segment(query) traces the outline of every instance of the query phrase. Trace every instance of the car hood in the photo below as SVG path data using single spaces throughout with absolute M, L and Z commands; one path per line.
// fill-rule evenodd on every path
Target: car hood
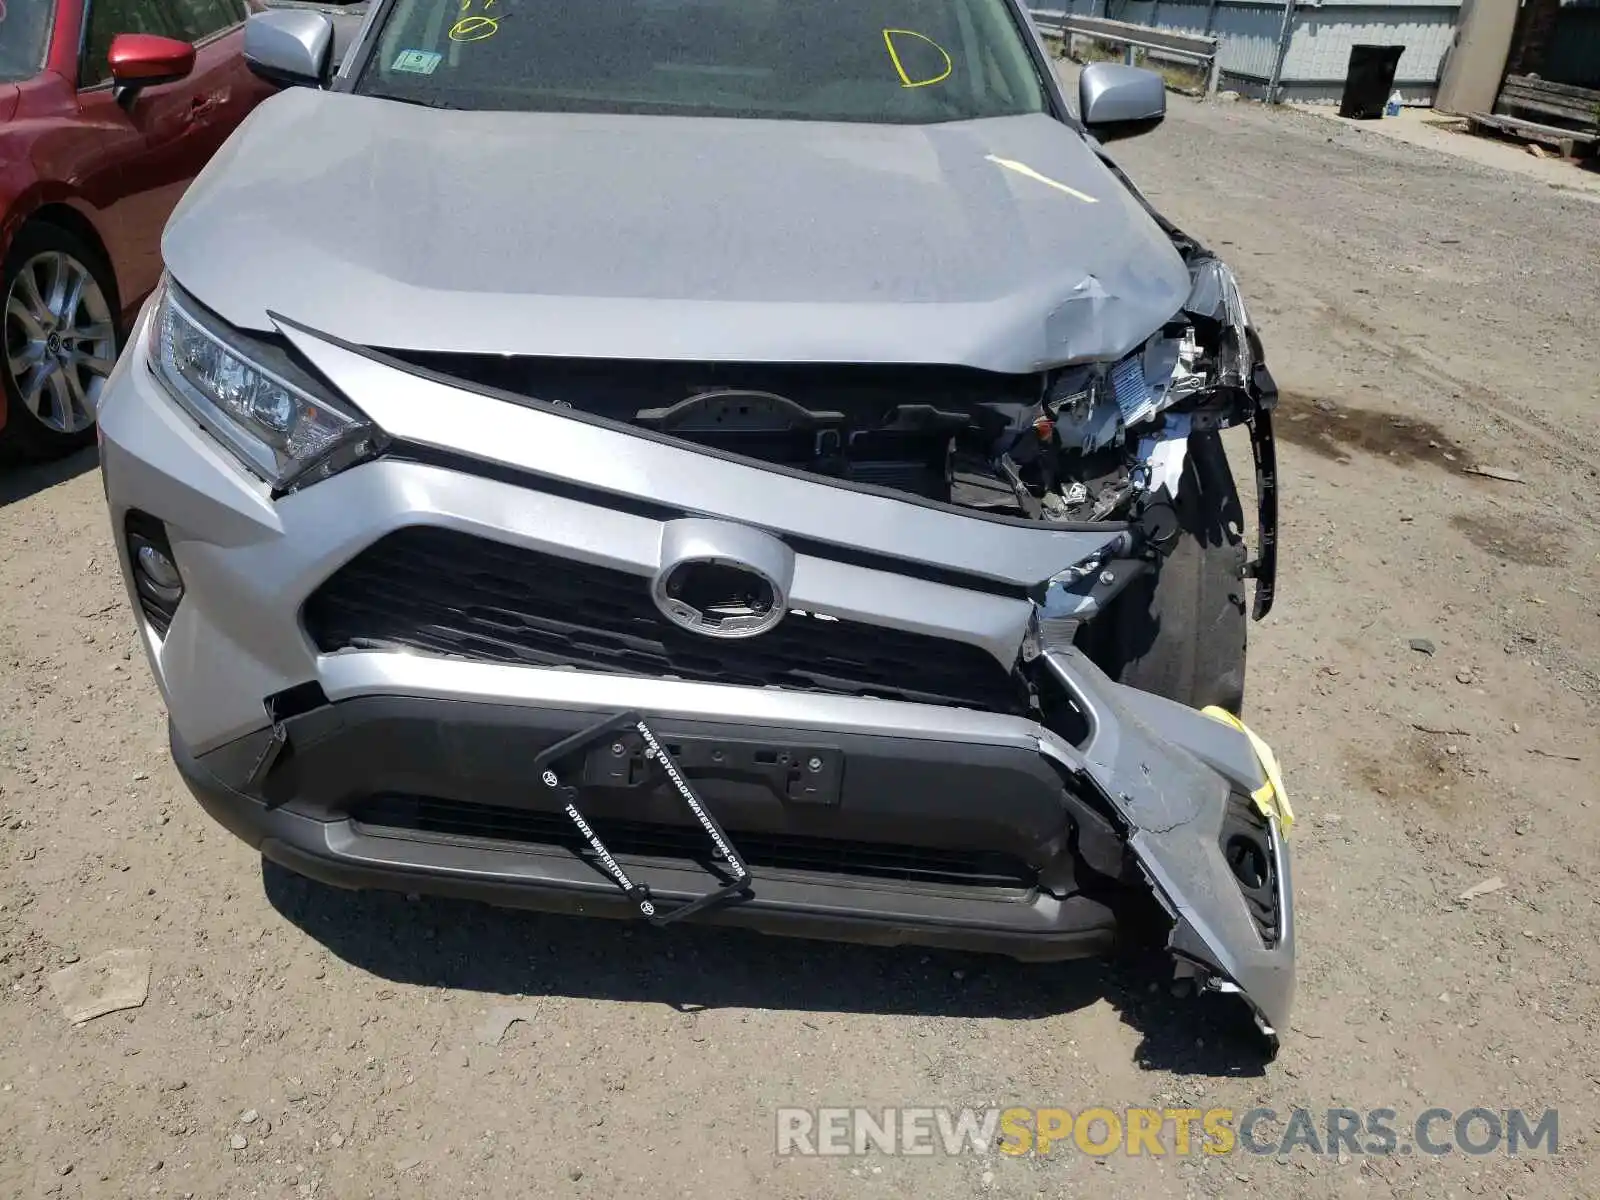
M 0 123 L 9 120 L 17 108 L 20 96 L 20 90 L 15 84 L 0 83 Z
M 258 108 L 191 187 L 165 231 L 162 250 L 173 277 L 232 324 L 269 330 L 273 314 L 358 344 L 404 350 L 702 361 L 929 362 L 1022 373 L 1073 360 L 1120 357 L 1173 316 L 1189 292 L 1188 272 L 1168 237 L 1077 132 L 1044 115 L 913 126 L 641 116 L 467 112 L 431 109 L 346 94 L 291 88 Z

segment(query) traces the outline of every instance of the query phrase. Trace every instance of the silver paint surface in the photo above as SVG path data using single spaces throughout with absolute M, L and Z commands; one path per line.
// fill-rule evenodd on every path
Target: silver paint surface
M 414 350 L 670 360 L 947 363 L 1020 374 L 1068 361 L 1119 358 L 1177 312 L 1189 290 L 1188 273 L 1169 239 L 1075 129 L 1045 114 L 917 126 L 729 119 L 432 110 L 344 93 L 290 88 L 258 107 L 190 188 L 163 235 L 163 255 L 175 278 L 207 305 L 237 326 L 269 331 L 269 310 L 356 344 Z M 1023 165 L 1048 183 L 993 160 Z

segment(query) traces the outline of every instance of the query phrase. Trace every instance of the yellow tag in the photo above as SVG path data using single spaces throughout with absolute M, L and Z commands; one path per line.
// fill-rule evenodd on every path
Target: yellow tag
M 1252 794 L 1252 798 L 1263 815 L 1277 818 L 1285 835 L 1291 830 L 1295 819 L 1284 785 L 1280 766 L 1271 748 L 1235 715 L 1218 706 L 1209 706 L 1200 711 L 1205 715 L 1231 726 L 1244 734 L 1249 741 L 1267 778 L 1266 782 Z

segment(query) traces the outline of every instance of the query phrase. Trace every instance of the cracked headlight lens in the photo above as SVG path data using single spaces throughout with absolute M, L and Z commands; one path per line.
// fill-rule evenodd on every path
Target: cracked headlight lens
M 1185 305 L 1186 311 L 1216 322 L 1220 330 L 1220 343 L 1218 347 L 1218 375 L 1220 383 L 1241 388 L 1249 385 L 1255 365 L 1254 356 L 1249 337 L 1249 320 L 1236 279 L 1230 268 L 1214 257 L 1207 257 L 1193 267 L 1191 293 Z
M 369 420 L 347 401 L 335 399 L 280 349 L 230 328 L 166 282 L 152 323 L 150 351 L 155 371 L 184 409 L 210 434 L 280 495 L 304 486 L 377 454 L 379 435 Z

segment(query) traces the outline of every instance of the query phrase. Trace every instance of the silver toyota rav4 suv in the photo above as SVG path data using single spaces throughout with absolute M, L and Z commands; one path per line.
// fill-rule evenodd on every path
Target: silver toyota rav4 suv
M 1258 618 L 1272 603 L 1276 490 L 1270 416 L 1277 394 L 1229 269 L 1153 211 L 1102 148 L 1163 118 L 1160 79 L 1119 64 L 1085 69 L 1074 113 L 1018 0 L 376 0 L 348 53 L 333 65 L 327 17 L 289 8 L 251 17 L 245 43 L 252 68 L 287 87 L 253 113 L 187 193 L 162 239 L 167 275 L 106 387 L 99 419 L 106 495 L 127 585 L 168 710 L 176 765 L 207 812 L 278 865 L 337 886 L 391 888 L 663 923 L 691 916 L 785 933 L 1070 958 L 1154 933 L 1200 989 L 1242 994 L 1268 1036 L 1285 1025 L 1294 987 L 1286 802 L 1271 752 L 1241 724 L 1247 595 Z M 1246 426 L 1259 484 L 1254 557 L 1219 433 Z

